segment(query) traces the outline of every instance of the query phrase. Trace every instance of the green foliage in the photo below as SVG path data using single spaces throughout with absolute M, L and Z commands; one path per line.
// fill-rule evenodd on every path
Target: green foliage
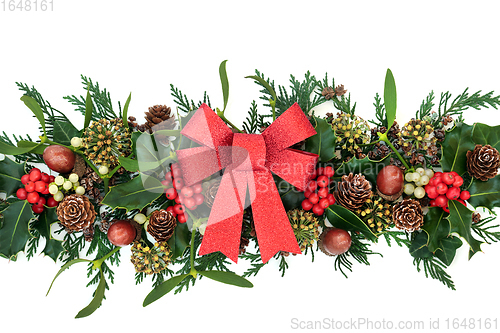
M 450 275 L 446 271 L 446 265 L 438 259 L 434 257 L 428 258 L 414 258 L 414 264 L 419 272 L 421 271 L 420 265 L 423 264 L 424 270 L 426 277 L 430 277 L 437 280 L 441 281 L 444 285 L 453 290 L 456 290 L 453 282 Z
M 431 91 L 427 97 L 423 100 L 418 111 L 417 111 L 415 116 L 417 120 L 418 119 L 422 120 L 426 117 L 431 117 L 432 108 L 434 107 L 434 100 L 435 96 L 433 91 Z
M 334 227 L 342 229 L 348 231 L 359 232 L 365 236 L 369 240 L 375 242 L 377 241 L 377 237 L 365 223 L 355 214 L 349 210 L 340 205 L 330 205 L 326 210 L 326 215 L 329 221 Z
M 7 198 L 16 193 L 17 190 L 23 186 L 21 181 L 21 177 L 25 174 L 26 163 L 21 164 L 13 161 L 9 158 L 5 157 L 3 161 L 0 161 L 0 193 L 5 193 L 6 197 Z
M 445 139 L 440 145 L 445 149 L 442 149 L 442 155 L 441 164 L 443 171 L 447 172 L 454 171 L 461 175 L 467 172 L 466 163 L 466 152 L 474 149 L 475 145 L 472 140 L 471 135 L 473 126 L 470 126 L 464 123 L 458 123 L 451 132 L 446 133 Z
M 257 133 L 260 129 L 269 125 L 265 123 L 263 115 L 259 115 L 257 109 L 257 105 L 255 101 L 256 100 L 253 100 L 249 112 L 248 110 L 248 115 L 243 123 L 243 130 L 248 134 L 253 134 Z
M 86 317 L 90 315 L 98 309 L 102 303 L 103 298 L 104 300 L 104 295 L 107 285 L 104 276 L 103 272 L 100 268 L 98 274 L 99 278 L 99 282 L 97 288 L 95 292 L 92 300 L 89 304 L 88 306 L 83 309 L 77 314 L 75 318 L 81 318 Z
M 7 258 L 11 260 L 15 260 L 18 253 L 24 250 L 28 240 L 32 237 L 29 231 L 29 225 L 30 221 L 34 216 L 30 204 L 25 200 L 23 201 L 17 200 L 14 202 L 10 203 L 6 209 L 1 212 L 3 216 L 3 224 L 0 230 L 0 256 Z
M 188 99 L 186 95 L 182 93 L 183 92 L 172 84 L 170 84 L 170 88 L 172 97 L 174 98 L 174 102 L 178 105 L 178 109 L 184 112 L 184 113 L 188 113 L 194 110 L 196 110 L 204 103 L 211 107 L 209 97 L 205 90 L 203 100 L 198 102 L 196 105 L 193 100 Z
M 305 147 L 305 151 L 317 154 L 320 162 L 327 162 L 334 158 L 335 156 L 337 137 L 335 136 L 335 132 L 330 124 L 324 119 L 313 116 L 312 119 L 312 123 L 317 133 L 313 136 L 306 139 Z
M 500 126 L 496 126 L 492 127 L 485 124 L 479 123 L 475 123 L 472 133 L 472 139 L 476 144 L 485 145 L 491 145 L 494 149 L 500 150 Z
M 500 231 L 495 231 L 491 229 L 498 229 L 500 225 L 489 225 L 496 217 L 491 215 L 490 217 L 483 219 L 477 223 L 472 224 L 472 231 L 482 239 L 485 243 L 490 244 L 493 242 L 500 242 Z
M 390 155 L 379 161 L 374 161 L 369 159 L 368 156 L 362 159 L 355 158 L 351 158 L 348 162 L 343 162 L 335 171 L 335 176 L 339 177 L 344 175 L 348 175 L 349 173 L 358 174 L 360 173 L 364 175 L 367 180 L 372 184 L 372 188 L 375 188 L 376 183 L 376 179 L 378 174 L 382 168 L 390 164 Z
M 469 258 L 473 256 L 477 252 L 481 251 L 481 242 L 475 239 L 471 233 L 472 221 L 472 211 L 457 201 L 453 200 L 448 201 L 450 213 L 447 218 L 450 223 L 451 227 L 451 231 L 456 233 L 463 238 L 464 238 L 470 247 Z
M 404 247 L 402 246 L 410 247 L 411 243 L 406 232 L 402 231 L 388 230 L 382 233 L 389 247 L 392 245 L 391 240 L 394 240 L 399 247 Z
M 492 107 L 496 110 L 500 104 L 500 96 L 493 96 L 493 91 L 489 91 L 491 92 L 481 95 L 481 91 L 478 91 L 469 96 L 468 88 L 466 88 L 463 93 L 454 98 L 450 103 L 451 98 L 451 94 L 448 92 L 441 94 L 438 111 L 438 119 L 441 119 L 442 116 L 451 115 L 461 115 L 464 110 L 471 108 L 479 110 L 483 107 L 485 108 Z
M 18 146 L 19 142 L 26 141 L 33 142 L 33 139 L 27 134 L 25 139 L 22 135 L 16 136 L 16 134 L 12 135 L 15 142 L 12 141 L 7 134 L 3 131 L 0 135 L 0 146 L 5 145 L 14 146 Z M 17 163 L 23 162 L 38 163 L 44 163 L 42 156 L 39 154 L 34 153 L 30 150 L 26 149 L 28 152 L 17 154 L 14 157 Z
M 485 182 L 477 179 L 474 179 L 468 190 L 472 194 L 468 201 L 472 206 L 476 208 L 481 207 L 485 207 L 492 211 L 494 207 L 500 207 L 500 177 L 497 176 Z
M 248 260 L 250 261 L 251 267 L 246 270 L 243 274 L 243 277 L 247 277 L 256 276 L 260 271 L 267 263 L 268 262 L 264 263 L 263 264 L 262 259 L 257 247 L 257 253 L 251 253 L 247 251 L 241 256 L 243 259 Z
M 352 268 L 353 264 L 351 258 L 358 262 L 366 265 L 370 265 L 368 258 L 369 255 L 377 254 L 383 256 L 379 253 L 373 252 L 369 247 L 369 243 L 361 242 L 366 238 L 361 234 L 351 233 L 351 237 L 352 241 L 351 246 L 348 251 L 342 254 L 335 256 L 335 260 L 334 265 L 336 271 L 339 270 L 347 279 L 347 275 L 344 269 L 352 272 Z
M 397 103 L 397 97 L 396 86 L 394 78 L 392 73 L 390 69 L 387 69 L 384 88 L 384 104 L 386 109 L 387 127 L 388 129 L 392 127 L 396 117 Z
M 85 238 L 82 232 L 76 233 L 65 233 L 63 240 L 63 247 L 65 251 L 60 259 L 63 263 L 67 263 L 73 260 L 80 258 L 80 253 L 85 246 Z M 61 226 L 61 229 L 54 232 L 57 234 L 59 234 L 65 230 Z
M 350 93 L 346 96 L 344 95 L 340 96 L 340 99 L 337 95 L 331 99 L 335 108 L 341 112 L 351 115 L 355 115 L 356 102 L 351 107 L 351 98 Z M 331 85 L 328 84 L 328 77 L 325 73 L 325 78 L 321 81 L 317 81 L 318 87 L 318 95 L 321 95 L 321 91 L 326 87 L 330 87 L 335 88 L 335 82 L 334 78 Z M 318 105 L 326 101 L 325 97 L 321 96 L 318 101 Z
M 378 127 L 383 127 L 383 126 L 387 128 L 387 117 L 386 115 L 385 106 L 381 98 L 377 92 L 374 98 L 375 102 L 373 104 L 375 108 L 375 112 L 376 120 L 377 121 L 371 120 L 368 121 Z
M 177 223 L 173 236 L 169 239 L 168 244 L 171 250 L 172 256 L 172 261 L 183 256 L 186 249 L 189 245 L 191 234 L 188 227 L 186 223 Z
M 99 228 L 95 228 L 94 232 L 94 236 L 90 244 L 89 248 L 87 252 L 87 256 L 95 255 L 95 258 L 101 258 L 105 256 L 112 251 L 115 247 L 109 240 L 106 233 L 102 232 Z M 114 264 L 118 266 L 120 262 L 120 251 L 117 251 L 107 259 L 107 261 L 102 263 L 101 268 L 102 273 L 106 274 L 111 283 L 114 283 L 114 273 L 107 264 L 108 261 L 112 265 Z M 88 286 L 97 282 L 99 278 L 99 274 L 96 274 L 91 282 L 89 282 L 87 286 Z M 92 272 L 91 270 L 92 266 L 90 264 L 89 267 L 88 276 L 89 278 Z
M 246 288 L 250 288 L 254 285 L 249 281 L 238 275 L 232 272 L 220 271 L 214 270 L 209 271 L 198 271 L 199 274 L 210 279 L 223 283 L 236 286 Z
M 43 236 L 45 238 L 46 242 L 44 249 L 42 251 L 43 254 L 48 256 L 56 262 L 58 257 L 64 250 L 63 246 L 61 241 L 53 238 L 50 231 L 51 225 L 55 223 L 59 222 L 57 217 L 56 208 L 46 208 L 39 216 L 37 220 L 30 227 L 30 231 L 32 232 L 33 236 L 37 235 L 37 244 L 39 236 Z M 30 239 L 30 243 L 32 242 Z
M 434 253 L 438 248 L 439 250 L 441 244 L 441 240 L 448 237 L 450 233 L 451 227 L 449 222 L 446 218 L 446 214 L 447 215 L 443 209 L 439 207 L 430 207 L 428 213 L 424 217 L 424 224 L 422 228 L 427 234 L 428 236 L 427 244 L 429 251 Z

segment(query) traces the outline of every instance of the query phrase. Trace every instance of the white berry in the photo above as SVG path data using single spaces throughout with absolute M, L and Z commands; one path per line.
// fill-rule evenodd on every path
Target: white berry
M 60 176 L 57 176 L 54 181 L 56 185 L 60 186 L 63 185 L 63 184 L 65 181 L 64 177 Z
M 405 174 L 405 180 L 408 182 L 412 182 L 413 180 L 413 173 L 409 173 L 411 172 Z
M 420 199 L 424 197 L 425 195 L 425 191 L 423 187 L 416 187 L 414 191 L 414 194 L 417 199 Z
M 421 176 L 420 175 L 418 172 L 416 172 L 412 174 L 413 178 L 412 180 L 413 182 L 417 182 L 419 181 Z
M 59 191 L 53 195 L 54 200 L 60 202 L 58 201 L 62 201 L 64 197 L 64 194 L 60 191 Z
M 422 177 L 425 173 L 425 170 L 421 167 L 420 167 L 416 169 L 416 172 L 420 174 Z
M 429 179 L 433 177 L 434 175 L 434 171 L 431 169 L 427 169 L 426 168 L 425 173 L 429 178 Z
M 105 175 L 109 173 L 109 170 L 107 166 L 103 165 L 104 166 L 100 166 L 98 170 L 101 175 Z
M 57 193 L 59 190 L 58 186 L 55 184 L 51 184 L 49 187 L 49 193 L 53 195 Z
M 65 181 L 62 186 L 63 186 L 63 189 L 68 190 L 69 190 L 73 187 L 73 183 L 69 181 Z
M 142 214 L 143 213 L 139 213 L 134 216 L 134 221 L 135 221 L 140 224 L 144 224 L 145 223 L 147 219 L 146 215 Z
M 85 193 L 85 188 L 81 186 L 77 186 L 79 187 L 76 187 L 75 192 L 76 194 L 80 195 L 84 195 Z
M 428 184 L 430 180 L 428 175 L 426 174 L 422 176 L 421 177 L 420 182 L 422 185 L 426 185 Z
M 404 193 L 408 195 L 414 194 L 413 193 L 415 188 L 413 184 L 409 183 L 407 183 L 406 185 L 405 183 L 404 189 Z
M 71 145 L 76 148 L 78 148 L 82 146 L 83 142 L 83 140 L 81 138 L 77 137 L 73 137 L 71 140 Z
M 72 173 L 69 177 L 70 178 L 68 178 L 70 182 L 75 183 L 77 183 L 79 179 L 79 177 L 76 173 Z

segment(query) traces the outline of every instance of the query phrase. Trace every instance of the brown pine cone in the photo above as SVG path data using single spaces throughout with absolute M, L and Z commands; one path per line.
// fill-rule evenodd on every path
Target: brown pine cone
M 73 232 L 80 231 L 89 227 L 94 222 L 96 215 L 96 213 L 92 204 L 87 197 L 76 194 L 71 194 L 73 195 L 66 196 L 59 204 L 56 211 L 61 225 Z
M 500 155 L 498 150 L 489 145 L 482 146 L 480 145 L 476 145 L 473 151 L 468 151 L 466 155 L 467 159 L 466 166 L 467 164 L 468 173 L 473 177 L 483 181 L 486 181 L 496 176 L 500 165 Z
M 393 220 L 395 224 L 398 229 L 405 230 L 411 232 L 415 231 L 420 229 L 424 222 L 422 209 L 419 201 L 411 199 L 405 199 L 393 206 Z
M 151 133 L 153 132 L 152 128 L 158 124 L 162 123 L 159 127 L 162 129 L 173 129 L 173 126 L 175 126 L 175 120 L 171 112 L 171 108 L 164 105 L 157 105 L 149 107 L 149 111 L 145 112 L 145 116 L 146 122 L 144 125 L 145 129 Z M 167 123 L 163 124 L 164 121 L 167 121 Z
M 85 241 L 90 242 L 93 240 L 95 228 L 94 230 L 94 224 L 90 224 L 88 228 L 83 229 L 83 233 L 84 235 Z
M 87 166 L 85 161 L 80 155 L 76 154 L 75 153 L 76 157 L 75 163 L 71 173 L 75 173 L 79 176 L 80 180 L 84 175 L 86 171 Z
M 325 99 L 329 100 L 336 96 L 336 93 L 334 89 L 330 87 L 325 87 L 322 92 L 322 94 L 325 98 Z
M 344 89 L 344 85 L 339 85 L 335 88 L 335 92 L 336 96 L 341 96 L 345 94 L 348 91 Z
M 217 181 L 215 182 L 209 186 L 205 193 L 205 202 L 204 200 L 205 205 L 209 208 L 211 208 L 215 199 L 218 189 L 220 185 L 220 181 Z
M 165 210 L 157 210 L 151 214 L 147 228 L 148 233 L 158 242 L 165 242 L 169 240 L 172 236 L 177 225 L 177 221 L 173 214 Z
M 371 197 L 372 193 L 372 188 L 370 183 L 363 175 L 350 173 L 351 174 L 342 176 L 342 180 L 338 182 L 337 186 L 337 190 L 334 192 L 334 196 L 337 202 L 337 203 L 350 210 L 353 211 L 360 207 Z

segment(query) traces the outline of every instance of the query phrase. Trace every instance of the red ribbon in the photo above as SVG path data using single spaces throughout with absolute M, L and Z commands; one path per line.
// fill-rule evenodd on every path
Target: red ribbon
M 220 251 L 233 261 L 237 262 L 241 237 L 242 221 L 248 188 L 255 229 L 263 263 L 265 263 L 279 251 L 284 251 L 300 254 L 301 252 L 275 184 L 272 175 L 274 173 L 303 192 L 311 178 L 318 159 L 318 155 L 289 148 L 291 146 L 317 133 L 296 102 L 261 134 L 249 134 L 233 133 L 216 113 L 205 104 L 200 107 L 182 130 L 182 135 L 196 142 L 202 146 L 176 151 L 185 184 L 189 186 L 225 168 L 212 208 L 199 253 L 201 255 Z

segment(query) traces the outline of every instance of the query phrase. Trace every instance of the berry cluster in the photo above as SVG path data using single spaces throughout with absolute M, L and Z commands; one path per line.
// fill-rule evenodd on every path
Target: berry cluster
M 165 180 L 161 183 L 168 188 L 165 192 L 167 199 L 175 201 L 175 205 L 169 206 L 166 210 L 171 212 L 177 219 L 181 223 L 185 223 L 189 216 L 185 213 L 185 209 L 194 210 L 204 202 L 205 198 L 202 193 L 203 189 L 200 183 L 195 184 L 191 186 L 185 186 L 179 164 L 175 163 L 171 165 L 171 170 L 165 174 Z
M 53 182 L 55 178 L 54 176 L 50 176 L 46 173 L 42 172 L 37 168 L 32 168 L 29 173 L 22 176 L 21 181 L 24 187 L 18 189 L 16 193 L 18 199 L 23 200 L 27 200 L 32 206 L 33 213 L 39 214 L 43 212 L 46 204 L 49 207 L 54 207 L 58 205 L 58 201 L 55 200 L 49 191 L 49 183 Z
M 85 195 L 85 188 L 79 184 L 79 176 L 75 173 L 73 173 L 68 176 L 68 179 L 67 179 L 60 175 L 54 178 L 54 179 L 49 185 L 49 193 L 53 195 L 54 199 L 59 202 L 63 200 L 65 192 L 73 191 L 79 195 Z
M 449 213 L 448 200 L 457 200 L 466 206 L 465 200 L 470 199 L 470 193 L 467 191 L 461 191 L 460 187 L 463 183 L 463 178 L 453 171 L 449 172 L 436 172 L 425 187 L 425 191 L 430 199 L 430 206 L 435 206 L 443 208 L 443 210 Z
M 425 185 L 429 184 L 430 179 L 434 176 L 434 171 L 431 169 L 425 169 L 420 167 L 416 169 L 416 172 L 409 172 L 405 174 L 405 179 L 407 182 L 404 187 L 405 194 L 410 195 L 415 195 L 418 200 L 424 197 L 426 192 L 424 188 Z
M 332 193 L 329 193 L 329 187 L 331 180 L 330 178 L 334 176 L 334 169 L 330 166 L 317 168 L 312 180 L 308 184 L 304 192 L 305 199 L 302 202 L 301 206 L 306 211 L 312 210 L 315 215 L 320 216 L 324 214 L 324 210 L 329 206 L 335 203 L 335 199 Z

